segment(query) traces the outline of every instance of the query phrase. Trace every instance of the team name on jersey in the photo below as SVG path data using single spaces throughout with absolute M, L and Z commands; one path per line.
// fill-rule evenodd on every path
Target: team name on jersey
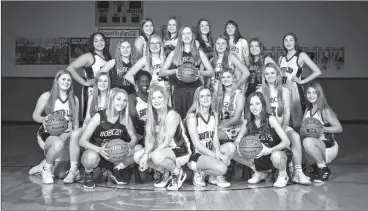
M 192 56 L 183 56 L 182 59 L 184 63 L 194 63 L 194 60 Z
M 147 113 L 147 108 L 145 108 L 139 111 L 139 117 L 145 116 Z
M 230 46 L 230 51 L 232 52 L 236 52 L 238 54 L 239 53 L 239 49 L 235 46 Z
M 277 97 L 271 97 L 270 99 L 270 103 L 274 103 L 277 102 Z
M 212 139 L 214 134 L 214 132 L 212 131 L 207 131 L 205 132 L 197 134 L 199 135 L 199 139 L 201 140 L 208 139 Z
M 107 131 L 101 131 L 100 133 L 100 137 L 106 137 L 115 136 L 113 135 L 119 136 L 122 132 L 123 134 L 123 130 L 119 129 L 111 129 Z
M 281 67 L 281 71 L 284 72 L 292 74 L 293 70 L 292 68 L 288 67 Z
M 69 110 L 67 110 L 61 109 L 63 110 L 58 110 L 51 113 L 56 114 L 58 114 L 65 117 L 72 117 Z
M 271 135 L 271 134 L 264 135 L 262 134 L 255 134 L 255 136 L 259 136 L 258 137 L 261 141 L 263 143 L 269 147 L 267 143 L 268 142 L 272 142 L 274 141 L 272 136 Z

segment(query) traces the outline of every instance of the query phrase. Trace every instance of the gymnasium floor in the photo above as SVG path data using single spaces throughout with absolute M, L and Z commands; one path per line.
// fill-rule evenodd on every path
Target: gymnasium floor
M 367 197 L 368 193 L 368 166 L 366 161 L 368 157 L 368 148 L 363 134 L 368 130 L 368 125 L 343 125 L 344 131 L 338 138 L 340 146 L 340 153 L 334 162 L 330 165 L 332 175 L 329 181 L 319 186 L 305 186 L 290 184 L 284 188 L 273 188 L 270 176 L 265 182 L 258 185 L 251 186 L 239 179 L 232 181 L 232 186 L 225 189 L 210 185 L 204 188 L 194 187 L 191 183 L 191 179 L 187 179 L 180 191 L 169 192 L 164 189 L 154 189 L 148 179 L 141 184 L 135 182 L 133 177 L 129 186 L 117 186 L 110 182 L 101 183 L 91 191 L 83 190 L 82 181 L 69 185 L 64 185 L 61 180 L 56 180 L 55 184 L 43 186 L 41 176 L 28 176 L 28 172 L 31 166 L 38 164 L 43 159 L 43 153 L 38 147 L 36 140 L 37 124 L 7 124 L 2 123 L 1 134 L 2 153 L 1 186 L 2 210 L 87 210 L 160 209 L 247 209 L 262 210 L 285 209 L 327 210 L 336 209 L 362 210 L 368 207 Z

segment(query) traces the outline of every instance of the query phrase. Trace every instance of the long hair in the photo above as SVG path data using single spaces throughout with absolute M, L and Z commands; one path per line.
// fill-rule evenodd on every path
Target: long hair
M 225 96 L 225 87 L 226 86 L 222 85 L 222 78 L 224 73 L 227 72 L 231 73 L 234 79 L 235 79 L 235 71 L 229 68 L 223 68 L 223 70 L 221 74 L 220 75 L 220 81 L 217 93 L 216 104 L 217 105 L 216 107 L 218 112 L 222 112 L 223 105 Z M 229 113 L 233 113 L 235 110 L 234 106 L 233 104 L 236 93 L 236 91 L 232 93 L 231 92 L 229 104 L 227 110 Z M 231 85 L 234 86 L 235 86 L 235 84 Z
M 307 91 L 309 87 L 311 87 L 315 89 L 317 94 L 317 98 L 316 102 L 317 106 L 317 111 L 320 111 L 323 116 L 324 119 L 327 119 L 325 111 L 330 111 L 333 115 L 337 116 L 336 114 L 329 105 L 326 98 L 322 88 L 319 82 L 315 81 L 313 81 L 307 85 L 305 89 L 305 98 L 307 99 Z M 306 107 L 309 109 L 313 108 L 312 107 L 312 103 L 308 102 L 310 101 L 308 100 L 306 100 Z
M 287 36 L 292 36 L 294 40 L 295 44 L 295 48 L 296 52 L 300 52 L 301 50 L 300 45 L 299 45 L 297 36 L 292 32 L 288 32 L 290 33 L 286 33 L 283 37 L 282 41 L 284 50 L 286 51 L 284 52 L 288 52 L 284 44 L 284 41 Z
M 126 96 L 127 101 L 126 106 L 119 114 L 120 118 L 120 123 L 128 127 L 130 115 L 129 117 L 129 108 L 128 97 L 128 93 L 124 90 L 120 88 L 114 87 L 116 88 L 111 89 L 107 106 L 106 113 L 107 115 L 112 114 L 114 109 L 113 107 L 113 103 L 115 98 L 118 93 L 124 93 Z
M 58 79 L 63 75 L 65 74 L 69 75 L 71 79 L 73 78 L 72 77 L 68 70 L 62 69 L 57 72 L 54 81 L 52 88 L 50 91 L 50 94 L 48 98 L 47 103 L 45 107 L 45 111 L 46 115 L 51 114 L 54 110 L 55 103 L 58 98 L 59 98 L 60 92 L 58 83 Z M 69 90 L 67 90 L 67 96 L 69 106 L 69 110 L 72 121 L 76 118 L 76 114 L 78 113 L 76 105 L 75 95 L 73 89 L 73 80 L 72 80 L 70 86 Z
M 240 33 L 238 25 L 235 21 L 231 20 L 230 20 L 225 24 L 225 28 L 224 35 L 226 36 L 227 40 L 229 40 L 229 36 L 226 31 L 226 27 L 230 24 L 235 26 L 234 40 L 234 44 L 236 44 L 240 38 L 243 38 L 241 34 Z
M 230 49 L 229 42 L 225 35 L 221 35 L 216 39 L 216 43 L 219 39 L 224 39 L 226 42 L 226 47 L 222 61 L 222 68 L 229 68 L 229 53 Z M 214 51 L 212 62 L 212 66 L 215 68 L 216 67 L 219 56 L 219 52 L 217 50 L 215 45 L 213 49 Z
M 215 109 L 214 99 L 214 95 L 212 91 L 208 87 L 204 86 L 199 86 L 196 90 L 193 97 L 193 102 L 187 113 L 186 118 L 187 118 L 190 113 L 194 113 L 196 116 L 199 113 L 200 109 L 200 104 L 199 100 L 200 98 L 199 96 L 201 91 L 206 89 L 210 91 L 211 95 L 211 99 L 210 112 L 213 111 L 213 112 L 217 111 Z
M 105 42 L 105 46 L 103 50 L 103 54 L 105 58 L 106 62 L 107 61 L 112 59 L 111 53 L 110 55 L 108 44 L 108 40 L 105 35 L 99 32 L 94 32 L 90 37 L 88 42 L 87 45 L 88 52 L 92 52 L 91 53 L 95 51 L 94 44 L 93 46 L 94 41 L 94 37 L 97 35 L 101 35 Z
M 278 107 L 277 114 L 283 115 L 284 113 L 284 106 L 283 92 L 282 79 L 281 70 L 277 64 L 273 63 L 269 63 L 265 65 L 265 67 L 262 72 L 263 75 L 262 80 L 262 92 L 264 95 L 267 107 L 266 108 L 270 113 L 271 109 L 270 106 L 271 102 L 270 87 L 269 83 L 265 80 L 265 69 L 268 68 L 273 68 L 276 72 L 276 78 L 275 85 L 277 92 L 277 97 Z
M 152 34 L 156 33 L 155 32 L 155 29 L 153 20 L 149 18 L 144 18 L 141 23 L 140 30 L 140 35 L 143 36 L 143 37 L 147 43 L 148 39 L 148 38 L 146 34 L 144 33 L 143 28 L 144 24 L 148 22 L 151 22 L 153 27 L 153 31 Z
M 134 49 L 132 42 L 126 39 L 121 39 L 116 46 L 115 61 L 116 69 L 118 70 L 122 70 L 124 68 L 124 64 L 123 59 L 120 48 L 123 43 L 126 42 L 130 45 L 131 49 L 131 52 L 129 56 L 129 61 L 133 62 L 134 54 L 135 54 L 134 51 L 135 47 Z
M 111 86 L 111 80 L 109 75 L 110 74 L 105 72 L 101 72 L 96 75 L 93 88 L 92 96 L 92 100 L 90 110 L 90 115 L 93 116 L 99 109 L 99 103 L 100 99 L 99 99 L 101 95 L 101 91 L 98 88 L 98 83 L 99 79 L 103 76 L 106 76 L 108 79 L 108 87 L 106 91 L 108 95 L 108 93 L 109 93 Z M 108 99 L 108 96 L 107 94 L 106 99 Z M 106 107 L 106 102 L 105 105 Z
M 250 107 L 250 102 L 253 97 L 257 97 L 260 99 L 262 106 L 262 110 L 260 114 L 261 118 L 260 127 L 263 131 L 264 129 L 268 130 L 270 129 L 268 125 L 268 119 L 271 114 L 267 111 L 266 106 L 266 102 L 264 96 L 261 92 L 253 92 L 248 96 L 246 106 L 246 116 L 247 124 L 246 122 L 247 133 L 252 133 L 255 131 L 256 131 L 257 126 L 255 124 L 255 117 L 253 113 L 251 112 Z
M 159 55 L 161 62 L 160 61 L 161 66 L 162 66 L 165 60 L 165 57 L 164 46 L 163 42 L 161 38 L 158 34 L 152 34 L 148 40 L 148 42 L 145 49 L 147 53 L 146 56 L 146 70 L 152 74 L 151 72 L 152 64 L 152 53 L 150 49 L 150 46 L 152 42 L 152 38 L 153 40 L 155 38 L 159 40 L 160 44 L 160 50 Z
M 150 88 L 149 92 L 147 106 L 147 118 L 145 130 L 146 135 L 145 136 L 145 141 L 147 142 L 151 142 L 153 143 L 155 147 L 164 140 L 165 135 L 167 111 L 168 109 L 168 102 L 169 96 L 165 88 L 159 85 L 154 85 Z M 157 91 L 158 91 L 162 93 L 164 97 L 162 108 L 159 112 L 152 106 L 152 100 L 153 94 Z M 156 133 L 156 126 L 160 128 L 159 129 Z
M 198 40 L 200 45 L 200 48 L 205 48 L 207 47 L 205 43 L 205 42 L 202 37 L 202 33 L 200 28 L 201 24 L 202 21 L 206 21 L 207 22 L 209 27 L 209 31 L 207 35 L 207 38 L 209 42 L 213 49 L 214 43 L 212 37 L 210 24 L 208 20 L 203 18 L 202 18 L 198 20 L 197 24 L 197 28 L 198 32 L 196 36 L 196 40 Z
M 252 38 L 249 43 L 249 52 L 251 52 L 250 49 L 252 41 L 253 42 L 257 42 L 259 46 L 260 50 L 259 59 L 257 62 L 259 62 L 261 65 L 261 71 L 264 67 L 265 61 L 266 56 L 265 47 L 263 43 L 259 38 Z M 255 57 L 252 53 L 250 53 L 250 65 L 254 65 L 256 64 Z
M 191 49 L 192 56 L 194 60 L 195 61 L 193 61 L 196 66 L 199 65 L 200 65 L 201 61 L 198 48 L 196 47 L 195 40 L 195 35 L 190 26 L 184 26 L 180 28 L 178 36 L 178 40 L 177 44 L 175 48 L 175 51 L 173 59 L 173 64 L 177 66 L 181 66 L 183 64 L 183 60 L 182 59 L 183 55 L 184 45 L 182 37 L 183 31 L 185 28 L 189 28 L 191 30 L 192 34 Z
M 178 36 L 178 34 L 180 26 L 180 22 L 175 16 L 171 16 L 168 20 L 169 23 L 170 20 L 174 20 L 176 24 L 176 34 L 173 39 L 172 37 L 171 39 L 171 34 L 168 29 L 168 25 L 167 24 L 167 29 L 165 34 L 165 38 L 164 38 L 165 40 L 176 39 Z

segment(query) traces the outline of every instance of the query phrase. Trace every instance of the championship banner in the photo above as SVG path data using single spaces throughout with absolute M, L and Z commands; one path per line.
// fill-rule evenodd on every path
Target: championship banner
M 15 53 L 16 62 L 15 60 L 16 65 L 69 65 L 69 38 L 37 38 L 33 39 L 25 38 L 16 38 Z
M 97 1 L 95 5 L 95 25 L 98 27 L 140 27 L 140 24 L 143 18 L 143 1 Z

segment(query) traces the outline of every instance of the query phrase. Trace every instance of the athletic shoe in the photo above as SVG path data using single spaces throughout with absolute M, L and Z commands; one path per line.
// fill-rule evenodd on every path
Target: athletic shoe
M 214 177 L 216 176 L 210 176 L 208 182 L 213 185 L 217 185 L 218 186 L 224 188 L 230 187 L 230 182 L 226 181 L 227 180 L 223 177 L 225 176 L 220 176 Z
M 123 175 L 125 173 L 124 170 L 125 169 L 119 169 L 115 168 L 115 170 L 114 168 L 112 174 L 108 174 L 108 177 L 112 180 L 117 184 L 120 185 L 124 185 L 128 184 L 128 180 L 127 182 Z
M 279 188 L 285 187 L 287 185 L 289 178 L 287 175 L 288 174 L 282 173 L 279 172 L 278 177 L 276 181 L 273 186 Z
M 193 185 L 196 186 L 200 187 L 204 187 L 206 186 L 206 182 L 204 181 L 205 179 L 205 174 L 195 171 L 193 177 Z
M 289 176 L 293 177 L 295 172 L 294 173 L 294 169 L 293 162 L 290 162 L 288 166 Z
M 330 176 L 331 174 L 331 172 L 328 167 L 324 167 L 322 168 L 318 168 L 316 177 L 314 178 L 314 182 L 326 182 Z
M 91 189 L 95 187 L 95 184 L 93 180 L 94 175 L 93 171 L 89 172 L 85 172 L 84 177 L 84 187 L 88 189 Z
M 187 176 L 185 172 L 184 172 L 181 167 L 179 170 L 179 174 L 174 174 L 173 173 L 172 178 L 169 183 L 167 187 L 167 190 L 171 190 L 172 191 L 180 189 L 180 188 L 185 180 Z
M 47 170 L 44 166 L 43 168 L 42 173 L 42 178 L 43 184 L 53 184 L 54 182 L 54 178 L 53 180 L 54 175 L 52 173 L 52 168 L 47 168 Z
M 171 178 L 170 173 L 169 171 L 165 169 L 162 173 L 158 171 L 155 173 L 157 173 L 156 177 L 157 175 L 157 179 L 158 180 L 154 181 L 154 187 L 157 188 L 161 188 L 166 187 L 169 182 Z
M 80 179 L 80 173 L 78 168 L 76 171 L 71 171 L 69 170 L 65 173 L 67 173 L 67 176 L 64 178 L 63 183 L 69 184 L 74 182 L 75 181 L 81 180 Z
M 42 171 L 43 167 L 46 162 L 45 158 L 44 160 L 41 161 L 41 163 L 31 168 L 29 172 L 29 175 L 38 175 L 42 173 Z
M 295 173 L 292 178 L 292 182 L 299 184 L 306 185 L 311 185 L 311 181 L 310 178 L 305 175 L 302 171 L 303 170 L 296 170 Z
M 256 172 L 252 175 L 252 179 L 251 177 L 247 182 L 250 184 L 257 184 L 261 182 L 264 182 L 267 177 L 268 177 L 268 173 L 264 172 L 254 171 Z
M 156 183 L 157 183 L 162 180 L 162 173 L 160 171 L 153 169 L 152 169 L 151 173 L 151 177 L 155 184 Z

